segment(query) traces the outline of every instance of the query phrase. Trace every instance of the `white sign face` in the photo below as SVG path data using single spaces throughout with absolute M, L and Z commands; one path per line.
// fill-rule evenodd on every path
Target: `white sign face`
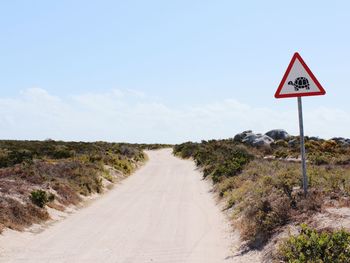
M 274 97 L 278 98 L 293 97 L 310 96 L 319 95 L 324 95 L 325 91 L 298 53 L 295 53 L 279 86 Z

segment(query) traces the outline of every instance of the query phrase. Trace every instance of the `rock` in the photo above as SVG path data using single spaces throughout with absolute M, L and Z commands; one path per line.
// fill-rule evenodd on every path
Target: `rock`
M 242 131 L 244 132 L 235 135 L 234 137 L 234 141 L 238 142 L 242 142 L 245 137 L 249 134 L 252 134 L 252 131 L 250 130 L 246 130 L 248 131 Z
M 290 136 L 285 130 L 281 129 L 273 129 L 275 130 L 271 130 L 264 134 L 266 135 L 273 139 L 274 140 L 285 140 L 289 138 Z
M 339 142 L 346 142 L 346 139 L 342 137 L 332 137 L 334 138 L 329 139 L 338 143 Z
M 269 147 L 272 142 L 274 142 L 274 140 L 268 136 L 267 135 L 257 134 L 256 134 L 251 131 L 246 131 L 236 135 L 234 138 L 235 141 L 241 142 L 247 144 L 251 146 L 258 147 Z
M 270 137 L 266 135 L 262 135 L 258 136 L 252 143 L 252 146 L 259 147 L 269 147 L 272 142 L 274 142 L 274 140 Z
M 341 137 L 335 137 L 330 140 L 332 140 L 344 146 L 350 146 L 350 139 L 348 139 Z
M 241 141 L 244 143 L 251 145 L 253 145 L 253 142 L 260 137 L 257 137 L 259 136 L 253 133 L 249 133 L 251 134 L 247 134 L 245 138 Z

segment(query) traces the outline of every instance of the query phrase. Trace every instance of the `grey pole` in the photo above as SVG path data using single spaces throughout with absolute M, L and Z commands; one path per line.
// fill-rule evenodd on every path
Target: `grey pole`
M 301 156 L 301 161 L 303 180 L 303 187 L 305 197 L 307 195 L 308 187 L 308 180 L 306 170 L 306 162 L 305 153 L 304 134 L 303 120 L 302 107 L 302 101 L 301 97 L 299 97 L 297 98 L 298 102 L 298 110 L 299 120 L 300 136 Z

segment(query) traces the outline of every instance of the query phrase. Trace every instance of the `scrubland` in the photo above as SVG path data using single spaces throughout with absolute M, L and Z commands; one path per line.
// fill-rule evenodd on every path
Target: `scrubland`
M 63 211 L 68 207 L 80 204 L 83 199 L 93 194 L 101 193 L 108 187 L 112 187 L 114 182 L 129 175 L 147 159 L 142 149 L 163 147 L 160 145 L 144 145 L 98 142 L 91 143 L 81 142 L 65 142 L 49 140 L 45 141 L 8 141 L 2 140 L 0 144 L 0 232 L 6 228 L 21 230 L 35 223 L 39 223 L 49 219 L 48 207 L 58 210 Z
M 272 240 L 276 243 L 265 259 L 266 261 L 287 262 L 350 262 L 350 238 L 349 229 L 338 229 L 330 224 L 323 228 L 318 226 L 314 219 L 316 215 L 321 214 L 329 208 L 348 208 L 350 204 L 350 145 L 340 140 L 328 140 L 306 137 L 307 164 L 309 181 L 309 190 L 306 197 L 303 192 L 299 157 L 300 153 L 299 144 L 299 138 L 293 136 L 284 140 L 276 140 L 268 146 L 258 147 L 250 146 L 232 139 L 203 141 L 199 143 L 188 142 L 174 146 L 174 154 L 183 158 L 193 158 L 197 165 L 203 172 L 203 176 L 212 180 L 215 191 L 225 204 L 225 209 L 232 220 L 233 225 L 239 229 L 242 242 L 242 250 L 263 250 Z M 286 232 L 288 226 L 295 226 L 298 231 L 290 234 L 284 238 L 276 238 L 280 233 Z

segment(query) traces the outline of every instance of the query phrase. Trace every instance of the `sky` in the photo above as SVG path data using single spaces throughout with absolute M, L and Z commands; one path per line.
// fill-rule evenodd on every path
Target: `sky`
M 350 105 L 349 101 L 350 43 L 350 1 L 279 1 L 185 0 L 171 1 L 151 0 L 147 1 L 77 0 L 46 1 L 42 0 L 0 1 L 0 139 L 44 139 L 90 141 L 102 140 L 107 141 L 149 143 L 175 143 L 234 137 L 236 133 L 246 130 L 264 133 L 271 129 L 282 128 L 294 135 L 299 134 L 296 98 L 275 99 L 274 94 L 294 52 L 298 51 L 327 92 L 326 96 L 303 97 L 305 134 L 329 138 L 336 136 L 350 137 Z

